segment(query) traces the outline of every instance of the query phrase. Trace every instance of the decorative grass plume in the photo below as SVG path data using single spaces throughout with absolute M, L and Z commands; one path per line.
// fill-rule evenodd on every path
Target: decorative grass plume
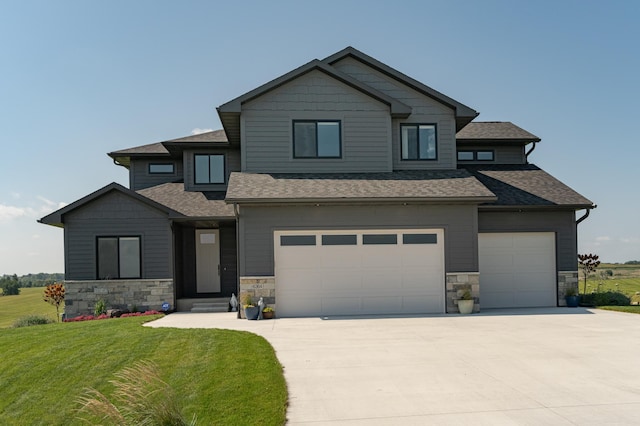
M 138 361 L 131 367 L 127 367 L 114 375 L 116 379 L 109 381 L 116 387 L 111 400 L 95 389 L 87 389 L 77 402 L 82 406 L 78 410 L 79 418 L 89 424 L 152 426 L 176 426 L 197 425 L 195 416 L 189 423 L 182 414 L 174 393 L 169 385 L 160 378 L 157 365 L 150 361 Z

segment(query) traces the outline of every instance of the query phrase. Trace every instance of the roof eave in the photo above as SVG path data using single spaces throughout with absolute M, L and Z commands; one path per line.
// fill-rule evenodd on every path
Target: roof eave
M 297 198 L 226 198 L 225 201 L 229 204 L 410 204 L 408 203 L 417 204 L 440 204 L 444 203 L 469 204 L 477 204 L 496 201 L 498 197 L 492 196 L 471 196 L 469 197 L 400 197 L 388 198 L 366 197 L 353 197 L 327 198 L 319 197 Z
M 591 209 L 595 208 L 595 204 L 581 204 L 562 204 L 540 205 L 501 205 L 483 204 L 479 205 L 479 210 L 492 210 L 513 211 L 536 210 L 574 210 Z

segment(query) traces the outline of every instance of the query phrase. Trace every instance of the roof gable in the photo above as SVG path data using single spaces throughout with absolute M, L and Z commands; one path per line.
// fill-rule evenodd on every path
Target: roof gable
M 64 215 L 69 213 L 94 201 L 114 191 L 119 192 L 123 194 L 147 205 L 152 208 L 159 210 L 165 213 L 181 216 L 180 214 L 167 207 L 126 188 L 118 183 L 114 182 L 72 203 L 38 220 L 41 223 L 60 227 L 64 227 Z
M 377 60 L 350 46 L 322 60 L 322 62 L 332 65 L 347 57 L 350 57 L 364 64 L 369 67 L 378 71 L 427 96 L 455 110 L 456 114 L 456 128 L 458 131 L 480 114 L 471 108 L 455 100 L 387 65 Z

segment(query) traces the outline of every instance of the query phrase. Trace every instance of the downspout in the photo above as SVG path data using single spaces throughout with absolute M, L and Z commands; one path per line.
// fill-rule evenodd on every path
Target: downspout
M 576 225 L 578 225 L 583 221 L 589 217 L 591 209 L 593 208 L 593 209 L 597 208 L 597 205 L 595 205 L 591 208 L 587 208 L 585 214 L 577 220 L 576 221 Z
M 241 310 L 242 308 L 240 304 L 240 285 L 239 281 L 240 271 L 240 250 L 239 227 L 239 213 L 237 204 L 233 203 L 234 214 L 236 221 L 236 257 L 236 280 L 237 278 L 236 287 L 236 296 L 238 300 L 237 319 L 241 319 Z
M 526 152 L 525 157 L 525 163 L 528 164 L 528 156 L 535 150 L 537 142 L 534 141 L 532 147 Z

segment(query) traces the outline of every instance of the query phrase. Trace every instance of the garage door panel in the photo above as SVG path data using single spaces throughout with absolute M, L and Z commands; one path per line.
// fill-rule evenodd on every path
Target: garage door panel
M 344 315 L 386 313 L 440 313 L 444 311 L 444 235 L 442 230 L 427 230 L 323 231 L 276 231 L 274 235 L 276 290 L 278 311 L 281 316 Z M 314 246 L 281 246 L 279 236 L 315 235 L 318 244 Z M 403 232 L 430 235 L 427 237 L 413 237 L 412 244 L 403 245 Z M 357 236 L 346 241 L 341 235 Z M 288 242 L 296 242 L 297 238 L 284 238 Z M 422 240 L 430 243 L 416 244 Z M 322 238 L 328 235 L 333 238 Z
M 479 237 L 480 303 L 482 308 L 536 307 L 556 305 L 555 233 L 519 233 L 487 234 L 481 233 Z

